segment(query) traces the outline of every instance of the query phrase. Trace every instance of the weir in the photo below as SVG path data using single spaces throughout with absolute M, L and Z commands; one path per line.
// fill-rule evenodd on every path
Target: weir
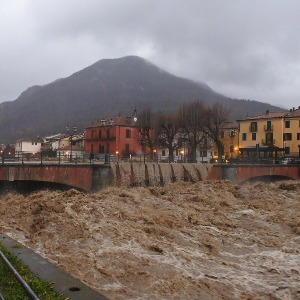
M 111 169 L 113 174 L 114 182 L 115 186 L 151 186 L 162 185 L 178 181 L 184 181 L 195 182 L 207 179 L 211 169 L 212 165 L 208 164 L 195 163 L 177 164 L 138 163 L 128 164 L 130 163 L 123 163 L 121 164 L 117 164 L 111 165 Z

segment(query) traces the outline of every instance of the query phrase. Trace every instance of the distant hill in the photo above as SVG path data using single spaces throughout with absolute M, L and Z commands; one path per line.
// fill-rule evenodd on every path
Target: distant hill
M 73 74 L 67 78 L 59 79 L 47 85 L 30 87 L 19 96 L 15 101 L 0 103 L 0 143 L 14 142 L 21 138 L 37 136 L 43 136 L 65 131 L 66 125 L 75 126 L 82 130 L 98 118 L 122 115 L 131 115 L 135 107 L 139 110 L 148 107 L 158 111 L 175 112 L 181 103 L 200 100 L 207 104 L 217 101 L 224 103 L 232 112 L 232 119 L 243 118 L 247 115 L 253 115 L 263 113 L 267 110 L 274 111 L 281 109 L 262 102 L 244 100 L 230 99 L 214 91 L 206 84 L 174 76 L 142 58 L 135 56 L 129 56 L 121 58 L 101 60 L 86 68 Z

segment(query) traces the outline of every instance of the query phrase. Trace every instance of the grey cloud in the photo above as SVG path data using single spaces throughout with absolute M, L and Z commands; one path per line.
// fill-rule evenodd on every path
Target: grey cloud
M 177 75 L 208 83 L 214 90 L 232 97 L 248 98 L 280 105 L 284 96 L 286 106 L 297 106 L 300 61 L 300 44 L 297 34 L 300 22 L 298 16 L 300 2 L 291 0 L 281 1 L 265 0 L 243 1 L 214 1 L 126 0 L 103 1 L 95 0 L 53 0 L 51 1 L 23 1 L 21 6 L 3 2 L 0 13 L 0 26 L 8 25 L 6 32 L 1 30 L 0 41 L 7 47 L 0 49 L 1 71 L 0 100 L 14 99 L 21 92 L 30 85 L 47 83 L 58 78 L 67 76 L 102 58 L 113 58 L 133 54 L 140 55 Z

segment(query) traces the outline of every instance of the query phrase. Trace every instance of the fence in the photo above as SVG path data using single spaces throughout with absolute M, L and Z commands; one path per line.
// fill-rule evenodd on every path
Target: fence
M 88 154 L 84 153 L 79 155 L 59 155 L 55 157 L 52 157 L 40 154 L 35 156 L 24 156 L 20 155 L 13 157 L 6 158 L 2 157 L 2 164 L 14 164 L 12 163 L 21 164 L 33 163 L 40 164 L 46 163 L 59 164 L 64 164 L 68 163 L 77 164 L 82 164 L 86 163 L 90 164 L 95 163 L 106 164 L 123 162 L 138 163 L 154 162 L 157 163 L 192 163 L 201 162 L 203 163 L 210 162 L 210 159 L 203 157 L 199 157 L 195 160 L 192 156 L 174 156 L 171 162 L 168 156 L 154 155 L 145 154 L 127 155 L 122 155 L 122 157 L 118 155 L 106 154 Z
M 0 258 L 8 269 L 12 274 L 16 280 L 22 287 L 30 299 L 35 300 L 39 300 L 39 298 L 30 287 L 23 278 L 14 267 L 6 257 L 0 249 Z M 0 294 L 0 298 L 1 300 L 5 300 L 4 296 Z

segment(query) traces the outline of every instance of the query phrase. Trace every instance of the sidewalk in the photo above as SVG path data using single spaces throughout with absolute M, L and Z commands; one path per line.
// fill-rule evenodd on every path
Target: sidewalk
M 101 295 L 94 290 L 50 262 L 23 245 L 8 237 L 0 234 L 0 241 L 5 247 L 9 251 L 19 259 L 20 259 L 23 264 L 28 266 L 32 273 L 39 278 L 50 283 L 53 283 L 53 287 L 54 291 L 67 297 L 71 300 L 108 300 L 107 298 Z

